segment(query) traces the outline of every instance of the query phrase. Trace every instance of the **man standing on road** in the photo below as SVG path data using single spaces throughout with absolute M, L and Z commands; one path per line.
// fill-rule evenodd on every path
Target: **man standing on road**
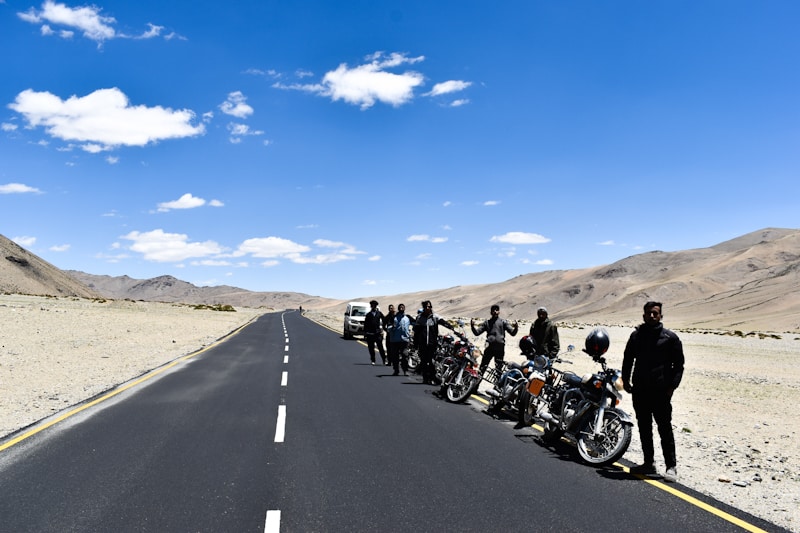
M 684 368 L 684 355 L 680 339 L 674 332 L 662 326 L 662 306 L 660 302 L 649 301 L 644 306 L 643 324 L 637 327 L 631 335 L 625 348 L 622 369 L 623 388 L 632 395 L 633 405 L 636 415 L 644 460 L 643 464 L 630 468 L 632 474 L 652 475 L 657 473 L 654 463 L 654 450 L 652 421 L 655 420 L 661 441 L 666 470 L 664 476 L 665 481 L 673 482 L 677 480 L 675 443 L 671 423 L 672 406 L 671 399 L 674 392 L 681 382 Z M 631 371 L 633 371 L 633 380 L 631 383 Z
M 389 361 L 393 368 L 393 376 L 399 375 L 399 367 L 402 367 L 403 374 L 407 376 L 408 364 L 408 346 L 411 339 L 411 323 L 410 319 L 405 313 L 405 305 L 401 303 L 398 306 L 397 314 L 393 313 L 392 324 L 386 335 L 389 339 Z
M 433 359 L 438 343 L 438 326 L 441 325 L 451 330 L 454 328 L 446 321 L 433 312 L 432 303 L 426 300 L 422 302 L 422 312 L 418 316 L 414 325 L 414 341 L 419 350 L 421 371 L 423 378 L 423 383 L 428 384 L 434 384 L 434 376 Z
M 480 372 L 482 376 L 492 359 L 494 359 L 499 378 L 503 370 L 505 339 L 505 333 L 508 332 L 511 336 L 515 336 L 518 330 L 518 325 L 516 320 L 512 325 L 506 320 L 499 317 L 500 310 L 499 305 L 492 305 L 490 309 L 491 317 L 483 322 L 476 328 L 474 324 L 474 319 L 470 319 L 470 324 L 473 335 L 478 336 L 486 331 L 486 345 L 480 365 Z
M 560 345 L 559 336 L 556 324 L 551 322 L 548 316 L 548 310 L 544 307 L 539 307 L 537 311 L 537 318 L 531 326 L 529 334 L 534 340 L 536 345 L 537 355 L 544 355 L 551 358 L 556 357 L 560 349 Z
M 375 364 L 375 348 L 376 343 L 382 360 L 382 364 L 386 365 L 386 355 L 383 344 L 383 339 L 382 335 L 383 329 L 383 320 L 384 316 L 378 307 L 378 303 L 375 299 L 370 302 L 370 311 L 366 314 L 364 322 L 364 332 L 372 366 Z
M 383 328 L 385 332 L 385 341 L 386 353 L 389 354 L 390 348 L 391 337 L 390 332 L 393 325 L 395 313 L 394 305 L 390 304 L 388 307 L 387 313 L 383 319 Z M 389 362 L 387 364 L 391 364 L 391 358 L 389 358 Z

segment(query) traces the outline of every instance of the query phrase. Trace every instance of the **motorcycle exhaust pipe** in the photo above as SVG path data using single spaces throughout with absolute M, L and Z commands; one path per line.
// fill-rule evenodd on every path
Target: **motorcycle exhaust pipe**
M 558 418 L 548 411 L 544 411 L 546 412 L 541 412 L 538 416 L 543 420 L 546 422 L 551 423 L 558 423 Z

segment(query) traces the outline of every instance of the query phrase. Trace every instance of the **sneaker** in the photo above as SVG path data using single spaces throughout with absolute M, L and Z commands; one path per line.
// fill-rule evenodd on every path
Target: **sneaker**
M 670 467 L 668 468 L 667 468 L 665 473 L 663 477 L 665 481 L 673 483 L 677 481 L 677 474 L 676 467 Z
M 634 466 L 630 468 L 630 474 L 647 475 L 653 475 L 657 473 L 657 471 L 653 463 L 642 463 L 644 464 Z

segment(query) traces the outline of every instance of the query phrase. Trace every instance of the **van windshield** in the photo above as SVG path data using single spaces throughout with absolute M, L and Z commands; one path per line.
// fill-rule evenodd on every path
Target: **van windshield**
M 353 307 L 352 312 L 352 316 L 366 316 L 368 309 L 365 307 Z

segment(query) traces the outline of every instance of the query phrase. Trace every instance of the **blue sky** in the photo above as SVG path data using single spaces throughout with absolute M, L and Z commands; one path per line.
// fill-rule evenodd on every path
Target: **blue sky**
M 0 232 L 60 268 L 142 279 L 168 274 L 198 285 L 231 285 L 255 291 L 292 291 L 343 299 L 502 281 L 524 273 L 600 266 L 643 251 L 703 248 L 764 227 L 799 227 L 800 99 L 800 3 L 793 1 L 406 1 L 98 2 L 92 3 L 0 1 Z

